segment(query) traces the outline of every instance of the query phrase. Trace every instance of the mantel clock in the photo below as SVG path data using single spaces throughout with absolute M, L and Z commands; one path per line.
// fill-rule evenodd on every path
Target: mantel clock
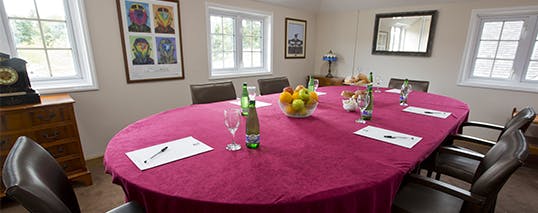
M 39 94 L 34 91 L 31 87 L 26 68 L 26 61 L 18 58 L 12 58 L 8 55 L 0 52 L 0 106 L 8 106 L 26 104 L 33 104 L 40 103 L 40 98 Z

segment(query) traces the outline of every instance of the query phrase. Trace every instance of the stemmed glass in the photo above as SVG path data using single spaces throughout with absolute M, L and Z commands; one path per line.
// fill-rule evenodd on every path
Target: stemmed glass
M 375 80 L 376 88 L 375 92 L 378 93 L 382 92 L 381 91 L 380 88 L 382 81 L 383 83 L 382 78 L 382 76 L 380 75 L 376 75 Z
M 314 92 L 318 90 L 317 89 L 319 86 L 319 79 L 313 79 L 314 87 Z
M 408 95 L 412 92 L 412 88 L 411 84 L 408 84 L 407 87 L 404 85 L 402 85 L 400 93 L 400 105 L 403 106 L 408 106 L 407 99 L 408 101 Z
M 241 110 L 237 108 L 229 108 L 224 110 L 224 118 L 225 116 L 224 123 L 225 125 L 232 135 L 232 143 L 226 145 L 226 149 L 230 151 L 234 151 L 242 149 L 241 148 L 241 146 L 235 142 L 235 133 L 239 127 L 240 121 L 241 115 L 240 117 Z
M 359 94 L 356 99 L 357 107 L 359 108 L 360 112 L 360 114 L 359 119 L 355 120 L 356 123 L 362 123 L 362 124 L 366 123 L 366 121 L 362 119 L 363 111 L 366 109 L 369 104 L 370 100 L 370 96 L 366 94 Z
M 250 100 L 255 100 L 256 94 L 256 87 L 254 86 L 248 86 L 247 88 L 249 99 Z

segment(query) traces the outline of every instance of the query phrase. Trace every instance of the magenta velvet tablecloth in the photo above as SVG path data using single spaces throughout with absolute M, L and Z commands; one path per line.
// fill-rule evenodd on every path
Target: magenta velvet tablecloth
M 353 121 L 359 117 L 358 112 L 346 112 L 342 107 L 341 90 L 356 90 L 351 86 L 320 87 L 319 90 L 328 94 L 319 96 L 319 106 L 311 117 L 300 119 L 285 117 L 278 105 L 278 94 L 256 97 L 260 101 L 271 102 L 272 106 L 257 108 L 260 123 L 261 147 L 256 150 L 247 149 L 244 144 L 245 136 L 245 124 L 243 119 L 236 136 L 242 147 L 241 151 L 233 152 L 225 150 L 225 145 L 230 142 L 231 136 L 223 123 L 223 109 L 231 107 L 240 107 L 227 102 L 193 105 L 170 110 L 143 119 L 128 126 L 112 138 L 108 145 L 104 158 L 106 172 L 112 175 L 113 182 L 122 186 L 128 199 L 142 203 L 148 212 L 390 212 L 391 203 L 404 176 L 431 153 L 448 134 L 455 132 L 460 124 L 467 119 L 469 109 L 465 103 L 448 97 L 415 91 L 409 95 L 409 105 L 453 113 L 445 119 L 404 112 L 399 104 L 398 94 L 384 92 L 375 94 L 373 119 L 365 124 L 358 124 Z M 141 171 L 127 158 L 126 152 L 182 138 L 191 136 L 214 148 L 214 150 L 147 170 Z M 352 132 L 369 125 L 423 137 L 423 140 L 410 149 L 359 136 Z

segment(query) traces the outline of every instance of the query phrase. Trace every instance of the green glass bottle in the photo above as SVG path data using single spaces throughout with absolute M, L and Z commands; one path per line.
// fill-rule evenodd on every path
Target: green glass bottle
M 369 78 L 370 82 L 367 86 L 367 93 L 369 97 L 370 100 L 367 107 L 363 112 L 362 117 L 363 120 L 371 120 L 371 119 L 373 115 L 374 102 L 373 91 L 373 86 L 372 88 L 373 80 L 373 75 L 371 71 L 369 74 Z
M 248 115 L 248 111 L 249 99 L 247 88 L 247 84 L 245 81 L 242 86 L 241 104 L 242 114 L 243 116 L 247 116 Z
M 310 74 L 308 84 L 308 90 L 311 92 L 315 91 L 314 90 L 314 80 L 312 76 Z
M 257 149 L 260 145 L 260 137 L 259 122 L 256 110 L 255 104 L 255 100 L 250 100 L 248 108 L 248 116 L 246 122 L 246 147 L 252 149 Z

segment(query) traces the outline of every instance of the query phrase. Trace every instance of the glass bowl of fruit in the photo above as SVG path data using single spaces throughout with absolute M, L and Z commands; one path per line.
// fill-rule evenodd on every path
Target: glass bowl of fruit
M 318 104 L 318 98 L 317 93 L 310 91 L 303 86 L 299 84 L 294 90 L 290 87 L 284 88 L 282 93 L 280 94 L 278 102 L 281 110 L 286 116 L 296 118 L 303 118 L 308 117 L 312 115 L 316 109 Z

